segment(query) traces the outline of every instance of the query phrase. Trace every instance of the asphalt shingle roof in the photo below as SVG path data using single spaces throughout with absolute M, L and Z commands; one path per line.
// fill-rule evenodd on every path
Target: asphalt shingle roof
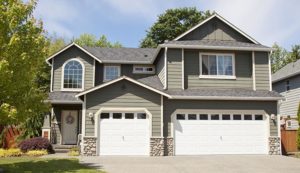
M 243 42 L 233 41 L 212 40 L 185 40 L 183 41 L 169 41 L 163 45 L 176 45 L 193 46 L 199 46 L 216 47 L 232 47 L 237 48 L 235 47 L 242 48 L 271 48 L 260 44 L 256 44 Z
M 158 76 L 156 75 L 152 76 L 151 76 L 143 78 L 136 80 L 138 81 L 153 88 L 157 89 L 161 91 L 163 90 L 163 85 L 160 80 Z
M 94 47 L 82 46 L 82 47 L 96 57 L 101 61 L 105 63 L 136 63 L 136 62 L 148 64 L 152 62 L 153 59 L 156 52 L 156 49 L 150 48 L 110 48 Z
M 300 60 L 298 60 L 298 61 L 290 63 L 285 66 L 276 72 L 277 73 L 272 74 L 272 82 L 276 82 L 287 78 L 293 76 L 297 74 L 300 74 Z
M 225 97 L 261 97 L 259 98 L 268 97 L 283 97 L 278 93 L 273 91 L 263 90 L 258 90 L 256 91 L 249 89 L 236 88 L 232 89 L 222 89 L 208 88 L 204 88 L 202 89 L 193 89 L 179 90 L 173 89 L 165 91 L 168 94 L 172 96 L 202 96 Z
M 77 104 L 82 102 L 76 98 L 76 97 L 74 96 L 80 92 L 75 92 L 59 91 L 52 91 L 54 92 L 50 92 L 49 95 L 48 100 L 52 103 L 72 103 Z

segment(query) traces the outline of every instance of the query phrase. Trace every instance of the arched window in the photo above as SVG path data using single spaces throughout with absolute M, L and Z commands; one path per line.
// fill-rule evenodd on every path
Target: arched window
M 75 60 L 69 60 L 64 66 L 63 87 L 65 89 L 82 89 L 83 87 L 83 78 L 82 80 L 83 72 L 83 66 L 79 61 Z

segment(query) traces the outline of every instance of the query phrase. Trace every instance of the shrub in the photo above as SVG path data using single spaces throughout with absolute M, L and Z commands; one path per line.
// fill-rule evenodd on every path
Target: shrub
M 8 150 L 2 149 L 0 149 L 0 157 L 17 157 L 22 156 L 23 153 L 22 153 L 20 149 L 15 149 L 11 148 L 13 149 L 6 149 Z
M 49 154 L 50 153 L 54 153 L 53 147 L 52 146 L 48 139 L 40 137 L 35 137 L 37 138 L 33 138 L 22 141 L 19 145 L 20 148 L 22 152 L 26 152 L 30 150 L 47 150 Z
M 39 156 L 47 155 L 48 154 L 47 150 L 30 150 L 25 154 L 28 156 L 36 156 L 34 157 Z

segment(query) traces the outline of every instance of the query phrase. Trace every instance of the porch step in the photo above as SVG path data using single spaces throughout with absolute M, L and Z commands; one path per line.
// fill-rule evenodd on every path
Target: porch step
M 55 150 L 56 153 L 68 153 L 71 148 L 76 147 L 78 146 L 76 145 L 61 145 L 55 144 L 57 145 L 52 145 L 54 150 Z

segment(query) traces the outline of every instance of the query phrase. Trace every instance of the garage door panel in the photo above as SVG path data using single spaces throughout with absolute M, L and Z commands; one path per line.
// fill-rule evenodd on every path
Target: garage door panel
M 186 120 L 174 120 L 174 135 L 175 155 L 190 155 L 213 154 L 267 154 L 268 134 L 268 129 L 267 131 L 268 123 L 266 120 L 227 120 Z

